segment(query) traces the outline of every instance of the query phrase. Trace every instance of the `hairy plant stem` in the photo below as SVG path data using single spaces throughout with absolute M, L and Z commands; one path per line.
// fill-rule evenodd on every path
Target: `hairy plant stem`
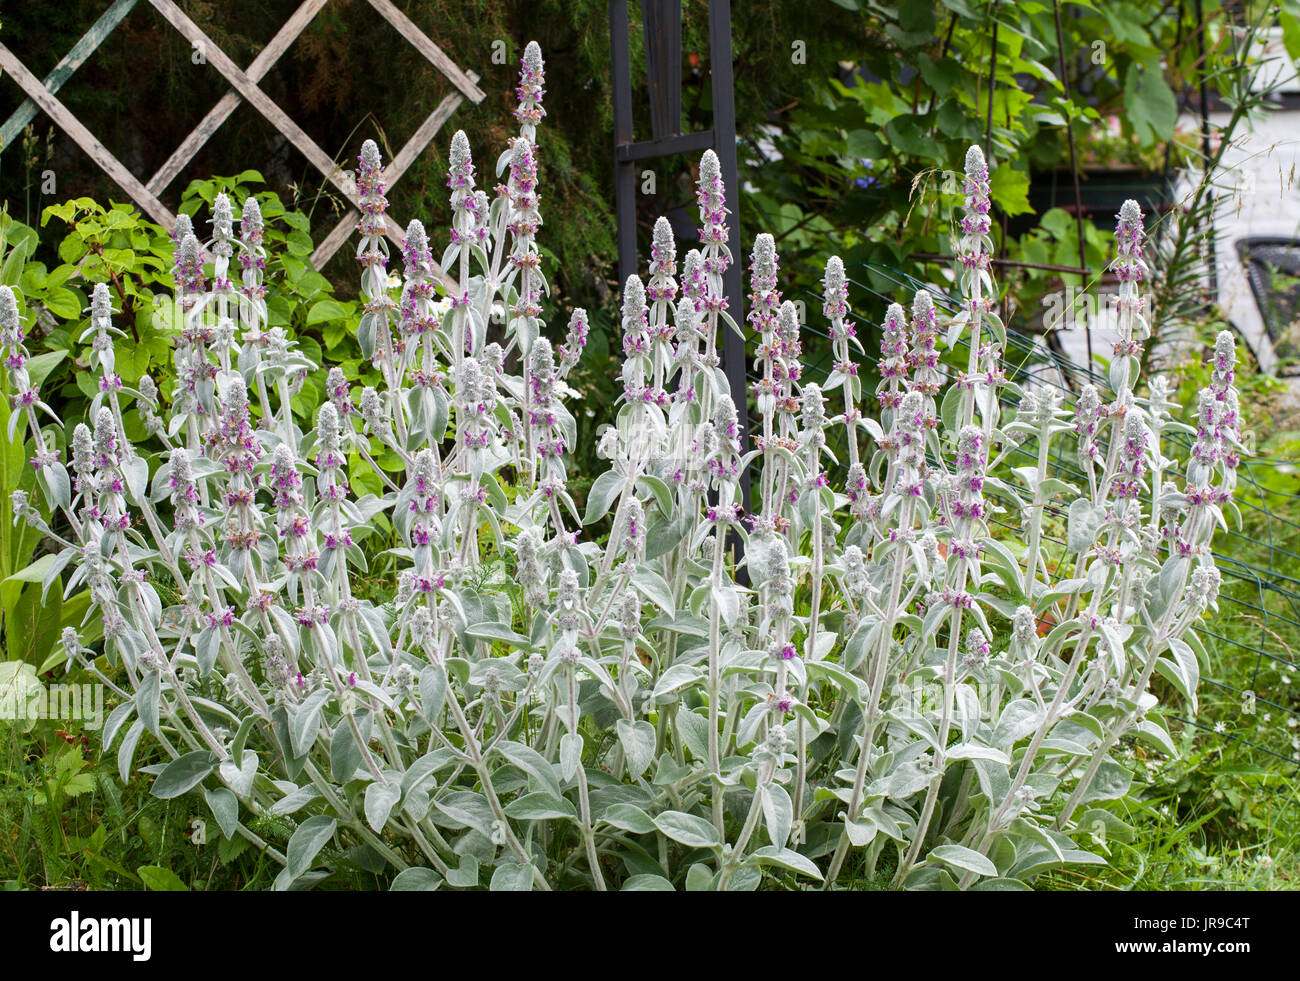
M 1094 753 L 1087 767 L 1059 815 L 1056 823 L 1057 829 L 1065 829 L 1107 756 L 1138 714 L 1131 710 L 1124 717 L 1123 722 L 1110 726 L 1101 744 Z M 1168 646 L 1171 632 L 1169 624 L 1177 605 L 1171 602 L 1162 616 L 1150 645 L 1149 652 L 1135 686 L 1135 692 L 1139 695 L 1144 692 L 1160 656 Z M 1181 596 L 1185 589 L 1190 567 L 1189 562 L 1184 564 L 1178 587 L 1172 592 L 1171 596 Z
M 848 809 L 845 816 L 846 828 L 842 833 L 824 884 L 828 889 L 837 878 L 849 846 L 847 823 L 857 818 L 871 757 L 871 751 L 879 718 L 879 709 L 888 667 L 888 658 L 893 639 L 899 600 L 906 570 L 907 548 L 900 542 L 895 547 L 893 571 L 890 587 L 889 601 L 884 609 L 887 617 L 881 624 L 879 640 L 871 662 L 868 707 L 863 719 L 862 738 L 856 771 Z M 915 505 L 914 498 L 906 497 L 901 506 L 900 526 L 905 530 L 911 530 Z
M 916 862 L 929 830 L 943 778 L 946 761 L 947 742 L 951 728 L 956 669 L 960 640 L 960 628 L 963 611 L 961 607 L 957 607 L 952 614 L 948 648 L 945 660 L 943 683 L 943 704 L 934 761 L 936 772 L 930 779 L 922 809 L 910 848 L 896 871 L 894 883 L 900 884 Z M 964 582 L 965 576 L 964 571 L 959 577 L 959 582 Z M 966 565 L 963 558 L 960 564 Z
M 1040 428 L 1037 464 L 1037 478 L 1034 489 L 1034 499 L 1030 506 L 1030 531 L 1022 591 L 1025 597 L 1032 603 L 1034 597 L 1033 586 L 1036 578 L 1040 547 L 1043 518 L 1047 503 L 1040 488 L 1042 483 L 1046 477 L 1049 460 L 1050 443 L 1046 423 Z
M 586 846 L 588 862 L 597 892 L 607 891 L 599 863 L 592 826 L 586 771 L 583 767 L 578 766 L 578 783 L 580 802 L 580 817 L 583 838 Z M 576 672 L 571 666 L 567 672 L 567 692 L 570 720 L 576 721 L 578 714 Z
M 1031 771 L 1038 752 L 1048 732 L 1058 719 L 1058 715 L 1093 637 L 1093 632 L 1090 627 L 1085 625 L 1075 642 L 1075 648 L 1051 703 L 1035 731 L 1033 737 L 1022 758 L 1020 767 L 1002 802 L 990 815 L 986 829 L 977 850 L 986 855 L 996 833 L 1001 829 L 1009 808 L 1013 806 L 1018 792 L 1024 785 Z M 1090 606 L 1090 613 L 1095 613 L 1095 608 L 1100 601 L 1101 590 L 1094 592 L 1093 602 Z
M 714 824 L 720 840 L 725 840 L 724 801 L 719 751 L 720 683 L 720 629 L 721 613 L 716 593 L 716 589 L 721 580 L 723 557 L 723 539 L 719 531 L 715 528 L 714 537 L 715 541 L 712 566 L 709 580 L 713 588 L 710 593 L 709 643 L 708 658 L 708 747 L 711 782 L 711 810 Z
M 508 846 L 521 862 L 532 869 L 534 881 L 545 891 L 550 891 L 550 887 L 541 871 L 536 868 L 531 857 L 515 835 L 510 826 L 492 782 L 491 774 L 473 729 L 466 718 L 457 698 L 453 696 L 447 699 L 447 705 L 451 709 L 454 720 L 465 742 L 471 765 L 478 777 L 489 805 Z
M 735 872 L 743 865 L 745 851 L 762 815 L 762 792 L 764 787 L 772 782 L 774 767 L 772 761 L 765 761 L 760 767 L 754 794 L 743 827 L 729 856 L 722 866 L 719 879 L 718 891 L 724 891 Z

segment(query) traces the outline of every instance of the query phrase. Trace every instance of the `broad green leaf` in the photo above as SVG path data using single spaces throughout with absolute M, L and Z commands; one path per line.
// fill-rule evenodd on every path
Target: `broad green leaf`
M 349 314 L 340 302 L 327 298 L 316 301 L 311 307 L 307 315 L 306 325 L 311 326 L 326 321 L 346 318 Z
M 1089 803 L 1093 801 L 1117 799 L 1128 793 L 1132 780 L 1132 773 L 1128 768 L 1107 758 L 1100 765 L 1090 785 L 1080 799 L 1080 803 Z
M 289 841 L 286 854 L 287 860 L 287 870 L 290 878 L 295 879 L 311 869 L 318 854 L 332 838 L 337 827 L 337 822 L 334 818 L 324 815 L 316 815 L 305 820 L 295 831 Z
M 349 782 L 354 776 L 362 761 L 362 751 L 345 719 L 336 726 L 331 738 L 330 755 L 330 770 L 334 780 L 341 784 Z
M 239 803 L 234 793 L 225 787 L 218 787 L 210 790 L 205 790 L 205 795 L 208 805 L 217 821 L 223 835 L 227 839 L 234 838 L 238 825 Z
M 771 783 L 760 786 L 761 804 L 770 840 L 777 848 L 784 848 L 790 833 L 793 820 L 793 805 L 789 794 L 781 784 Z
M 712 590 L 712 596 L 717 605 L 722 621 L 729 627 L 733 627 L 738 619 L 740 611 L 738 594 L 735 587 L 727 585 L 713 585 Z
M 159 866 L 142 866 L 137 869 L 138 876 L 147 889 L 151 891 L 189 891 L 189 888 L 172 869 Z
M 198 750 L 186 754 L 168 764 L 157 777 L 151 789 L 152 796 L 162 799 L 170 799 L 180 796 L 197 786 L 215 767 L 217 760 L 209 750 Z
M 1032 891 L 1031 887 L 1017 879 L 1004 877 L 985 878 L 971 886 L 969 891 L 988 891 L 992 892 L 1001 891 L 1013 892 L 1018 891 Z
M 1033 212 L 1028 197 L 1030 181 L 1029 173 L 1004 165 L 996 168 L 992 173 L 990 179 L 991 198 L 1009 216 Z
M 366 788 L 364 799 L 364 810 L 367 823 L 377 833 L 382 832 L 393 808 L 401 797 L 401 788 L 398 783 L 391 781 L 385 785 L 373 781 Z
M 494 870 L 489 887 L 491 891 L 530 891 L 532 887 L 534 876 L 533 866 L 520 863 L 506 863 L 499 866 Z
M 946 754 L 947 758 L 951 760 L 978 759 L 988 760 L 1008 765 L 1012 762 L 1010 758 L 1002 751 L 975 743 L 962 743 L 949 748 Z
M 467 635 L 475 639 L 490 641 L 499 641 L 516 648 L 527 650 L 530 646 L 529 638 L 514 631 L 505 624 L 484 622 L 469 626 L 466 630 Z
M 937 847 L 930 851 L 928 857 L 945 863 L 958 869 L 984 876 L 998 876 L 998 870 L 992 861 L 979 852 L 965 846 L 954 844 L 945 844 Z
M 579 733 L 566 733 L 560 740 L 560 755 L 561 777 L 565 782 L 573 779 L 576 775 L 581 762 L 584 745 L 583 736 Z
M 704 675 L 705 669 L 697 665 L 674 664 L 658 679 L 653 692 L 656 699 L 670 694 L 688 685 L 698 682 Z
M 54 553 L 47 553 L 24 568 L 10 575 L 4 582 L 15 582 L 38 583 L 43 582 L 46 573 L 59 557 Z
M 605 810 L 599 819 L 612 826 L 632 833 L 641 834 L 651 833 L 657 829 L 655 822 L 644 810 L 630 803 L 616 803 Z
M 447 693 L 447 676 L 445 668 L 440 665 L 429 665 L 421 670 L 419 677 L 421 712 L 426 722 L 433 724 L 444 706 Z
M 542 755 L 535 750 L 523 744 L 502 739 L 493 747 L 512 763 L 532 776 L 555 798 L 561 797 L 561 791 L 552 766 Z
M 638 874 L 630 877 L 623 884 L 621 891 L 676 891 L 670 881 L 660 875 L 650 874 Z
M 670 614 L 677 608 L 668 585 L 658 573 L 648 568 L 640 568 L 632 575 L 632 583 L 643 595 L 663 611 Z
M 390 891 L 434 891 L 442 884 L 442 878 L 432 869 L 420 867 L 411 867 L 404 870 L 395 877 L 390 887 Z
M 1173 133 L 1178 114 L 1177 101 L 1158 66 L 1134 60 L 1129 64 L 1124 83 L 1124 101 L 1128 119 L 1142 147 L 1147 147 L 1159 141 L 1168 139 Z
M 291 746 L 295 757 L 303 757 L 309 752 L 315 742 L 320 726 L 320 713 L 330 694 L 327 689 L 322 688 L 308 696 L 298 707 L 291 720 L 290 729 Z
M 694 848 L 710 848 L 719 846 L 716 828 L 711 822 L 699 816 L 679 811 L 669 811 L 661 812 L 654 820 L 656 827 L 664 834 L 675 841 Z
M 28 372 L 31 385 L 36 386 L 42 385 L 50 373 L 69 353 L 65 350 L 58 350 L 39 355 L 28 359 L 25 366 Z
M 624 753 L 630 775 L 634 778 L 641 776 L 655 757 L 656 732 L 653 725 L 643 719 L 633 723 L 621 718 L 617 723 L 618 737 Z
M 681 706 L 674 715 L 674 721 L 680 737 L 688 752 L 698 760 L 706 760 L 708 755 L 708 735 L 709 723 L 706 718 Z
M 685 885 L 686 891 L 712 891 L 718 874 L 711 868 L 703 863 L 694 863 L 688 871 Z
M 588 525 L 600 520 L 607 514 L 613 501 L 622 488 L 623 480 L 618 474 L 611 470 L 598 476 L 588 492 L 586 507 L 582 524 Z
M 555 797 L 544 791 L 538 791 L 518 798 L 505 806 L 504 810 L 509 817 L 521 820 L 545 820 L 576 819 L 576 809 L 567 799 Z
M 825 877 L 812 861 L 798 852 L 788 848 L 779 848 L 770 844 L 755 851 L 750 859 L 761 864 L 775 864 L 793 871 L 802 873 L 820 881 Z

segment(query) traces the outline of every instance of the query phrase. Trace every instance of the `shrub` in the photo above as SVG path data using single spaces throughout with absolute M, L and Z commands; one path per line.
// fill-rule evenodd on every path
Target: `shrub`
M 191 227 L 178 228 L 175 276 L 186 325 L 175 339 L 176 391 L 165 413 L 147 376 L 129 389 L 116 373 L 110 292 L 95 287 L 89 332 L 100 393 L 72 437 L 69 475 L 39 417 L 54 415 L 28 377 L 16 297 L 0 289 L 0 333 L 13 387 L 13 424 L 25 423 L 52 525 L 21 495 L 12 508 L 62 550 L 42 571 L 45 589 L 88 589 L 104 635 L 102 658 L 69 628 L 63 649 L 122 697 L 103 730 L 125 780 L 145 732 L 173 759 L 147 771 L 159 798 L 202 793 L 225 837 L 243 836 L 284 864 L 278 887 L 315 883 L 345 861 L 397 872 L 393 887 L 757 888 L 764 879 L 842 883 L 873 877 L 883 854 L 901 886 L 1015 887 L 1064 862 L 1100 862 L 1071 836 L 1119 821 L 1097 804 L 1124 794 L 1130 776 L 1108 753 L 1127 735 L 1173 750 L 1149 681 L 1157 671 L 1193 701 L 1199 670 L 1192 624 L 1215 599 L 1219 580 L 1207 543 L 1231 502 L 1238 451 L 1233 341 L 1221 334 L 1185 486 L 1174 481 L 1161 439 L 1179 429 L 1160 378 L 1139 397 L 1135 370 L 1148 327 L 1141 310 L 1142 217 L 1130 202 L 1119 218 L 1120 333 L 1105 395 L 1088 386 L 1068 411 L 1052 391 L 1018 390 L 996 368 L 1005 330 L 991 307 L 988 168 L 977 147 L 966 156 L 965 211 L 955 243 L 964 309 L 944 325 L 926 293 L 885 313 L 877 419 L 863 414 L 844 266 L 827 262 L 824 295 L 837 361 L 824 386 L 801 378 L 799 315 L 781 296 L 774 240 L 760 235 L 753 247 L 749 322 L 758 336 L 755 448 L 747 448 L 718 358 L 718 330 L 741 330 L 727 312 L 721 278 L 731 262 L 718 158 L 708 151 L 700 164 L 701 245 L 679 267 L 668 222 L 656 224 L 648 281 L 631 276 L 623 292 L 623 402 L 598 447 L 611 466 L 592 483 L 582 515 L 567 488 L 566 454 L 576 438 L 566 379 L 584 349 L 586 313 L 574 310 L 563 344 L 553 346 L 541 321 L 537 126 L 543 118 L 541 51 L 531 44 L 522 59 L 516 136 L 496 166 L 507 180 L 493 201 L 481 189 L 463 133 L 450 146 L 451 238 L 440 265 L 456 274 L 461 291 L 437 302 L 430 241 L 419 221 L 407 228 L 401 278 L 388 273 L 381 159 L 370 141 L 359 155 L 363 313 L 357 339 L 384 382 L 357 392 L 335 368 L 310 433 L 300 431 L 291 407 L 311 364 L 281 328 L 266 328 L 261 214 L 245 200 L 237 238 L 230 199 L 215 197 L 209 268 Z M 1053 443 L 1077 448 L 1086 488 L 1047 475 Z M 379 555 L 401 564 L 384 597 L 369 599 L 358 584 Z M 1043 516 L 1058 497 L 1068 503 L 1068 546 L 1049 554 Z M 944 330 L 948 347 L 968 346 L 967 366 L 945 389 L 936 351 Z M 991 516 L 1020 512 L 1026 546 L 993 537 Z M 269 816 L 294 822 L 283 852 L 251 830 Z M 151 437 L 136 447 L 122 427 L 126 402 L 137 405 Z M 1037 461 L 1003 482 L 991 474 L 1014 453 L 1034 447 Z M 346 475 L 367 462 L 379 492 L 354 494 Z M 846 427 L 847 470 L 827 450 L 827 431 Z M 742 509 L 741 475 L 756 468 L 754 511 Z M 373 461 L 400 458 L 395 477 Z M 1004 417 L 999 393 L 1020 397 Z

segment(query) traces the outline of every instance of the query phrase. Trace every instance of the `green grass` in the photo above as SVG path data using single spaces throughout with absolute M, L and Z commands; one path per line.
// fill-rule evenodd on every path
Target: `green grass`
M 1197 717 L 1174 727 L 1181 753 L 1177 759 L 1150 758 L 1137 748 L 1133 760 L 1141 781 L 1118 810 L 1135 830 L 1131 841 L 1105 841 L 1112 864 L 1105 868 L 1060 871 L 1039 882 L 1040 887 L 1062 889 L 1267 889 L 1300 889 L 1300 667 L 1300 628 L 1283 621 L 1300 619 L 1300 535 L 1290 522 L 1300 522 L 1300 474 L 1285 462 L 1300 459 L 1300 412 L 1282 382 L 1243 373 L 1238 376 L 1244 420 L 1257 441 L 1257 457 L 1241 468 L 1237 498 L 1243 505 L 1243 534 L 1218 537 L 1216 549 L 1236 562 L 1219 561 L 1225 577 L 1217 615 L 1212 613 L 1200 627 L 1210 663 L 1204 666 Z M 1206 382 L 1201 367 L 1184 368 L 1180 394 L 1188 399 Z M 1177 697 L 1156 685 L 1163 703 Z M 1254 704 L 1242 693 L 1255 692 Z M 1187 719 L 1186 708 L 1173 713 Z M 1254 574 L 1255 582 L 1237 577 Z
M 148 796 L 148 782 L 139 779 L 125 786 L 119 781 L 113 752 L 99 760 L 98 733 L 81 730 L 76 723 L 41 721 L 31 727 L 0 721 L 0 887 L 7 889 L 138 889 L 145 888 L 248 889 L 268 888 L 279 868 L 241 843 L 225 843 L 198 798 L 161 801 Z M 206 821 L 198 835 L 207 843 L 195 844 L 197 821 Z

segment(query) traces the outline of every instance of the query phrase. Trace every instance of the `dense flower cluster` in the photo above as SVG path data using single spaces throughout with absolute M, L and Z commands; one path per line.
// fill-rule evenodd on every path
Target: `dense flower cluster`
M 518 106 L 514 112 L 514 116 L 521 124 L 521 132 L 526 139 L 532 141 L 535 136 L 535 128 L 547 114 L 541 104 L 544 95 L 545 67 L 540 46 L 534 41 L 527 44 L 522 58 L 519 82 L 516 92 Z
M 667 220 L 656 222 L 646 276 L 630 275 L 621 293 L 622 395 L 611 426 L 591 436 L 608 471 L 571 482 L 566 460 L 580 433 L 570 406 L 590 328 L 586 311 L 573 310 L 561 345 L 543 321 L 537 125 L 545 118 L 541 50 L 525 48 L 505 186 L 489 206 L 462 132 L 450 144 L 450 247 L 439 254 L 419 220 L 402 237 L 402 275 L 389 278 L 384 168 L 372 140 L 359 155 L 361 347 L 383 380 L 359 384 L 349 363 L 322 370 L 266 318 L 264 228 L 257 204 L 245 202 L 236 241 L 232 201 L 214 202 L 210 270 L 189 218 L 177 221 L 175 279 L 187 318 L 177 334 L 175 391 L 118 374 L 111 289 L 95 287 L 83 338 L 98 392 L 87 420 L 71 427 L 69 476 L 32 376 L 18 296 L 0 287 L 0 339 L 11 395 L 11 438 L 31 442 L 39 492 L 16 492 L 10 509 L 53 543 L 41 575 L 68 596 L 86 588 L 103 635 L 71 630 L 61 638 L 65 656 L 125 693 L 104 731 L 126 774 L 145 732 L 167 758 L 153 791 L 197 790 L 227 837 L 240 835 L 285 865 L 276 886 L 302 885 L 338 856 L 393 868 L 396 887 L 659 887 L 674 879 L 721 889 L 756 889 L 773 870 L 836 884 L 855 848 L 867 877 L 889 847 L 900 886 L 942 888 L 1018 878 L 1086 854 L 1078 807 L 1113 793 L 1110 753 L 1125 735 L 1169 740 L 1150 682 L 1156 669 L 1194 703 L 1194 620 L 1217 601 L 1221 581 L 1209 547 L 1243 453 L 1232 337 L 1218 339 L 1184 486 L 1175 485 L 1160 439 L 1174 424 L 1164 382 L 1142 397 L 1125 369 L 1063 406 L 1057 393 L 1009 385 L 996 367 L 1002 327 L 992 311 L 989 166 L 976 147 L 968 155 L 957 255 L 961 308 L 949 321 L 927 291 L 884 311 L 878 419 L 864 415 L 847 271 L 838 257 L 825 264 L 822 310 L 835 358 L 825 377 L 804 377 L 801 308 L 783 297 L 775 239 L 758 235 L 748 261 L 757 417 L 750 433 L 720 367 L 720 331 L 734 329 L 721 279 L 732 261 L 720 161 L 710 150 L 699 167 L 700 246 L 681 261 Z M 1065 439 L 1081 456 L 1089 484 L 1065 509 L 1066 543 L 1046 539 L 1042 524 L 1070 485 L 1048 476 L 1053 441 Z M 1129 286 L 1141 281 L 1141 214 L 1124 205 L 1115 268 Z M 295 820 L 289 843 L 266 842 L 267 815 Z M 939 361 L 940 337 L 967 351 L 965 372 Z M 1137 302 L 1122 310 L 1131 338 L 1145 331 Z M 753 467 L 753 499 L 746 507 L 741 478 Z M 997 533 L 1014 515 L 1023 536 Z M 240 287 L 225 271 L 238 251 Z
M 902 399 L 902 386 L 906 385 L 908 367 L 910 362 L 907 340 L 907 317 L 902 306 L 896 303 L 889 306 L 882 331 L 881 358 L 878 365 L 881 381 L 877 397 L 883 411 L 895 408 Z

